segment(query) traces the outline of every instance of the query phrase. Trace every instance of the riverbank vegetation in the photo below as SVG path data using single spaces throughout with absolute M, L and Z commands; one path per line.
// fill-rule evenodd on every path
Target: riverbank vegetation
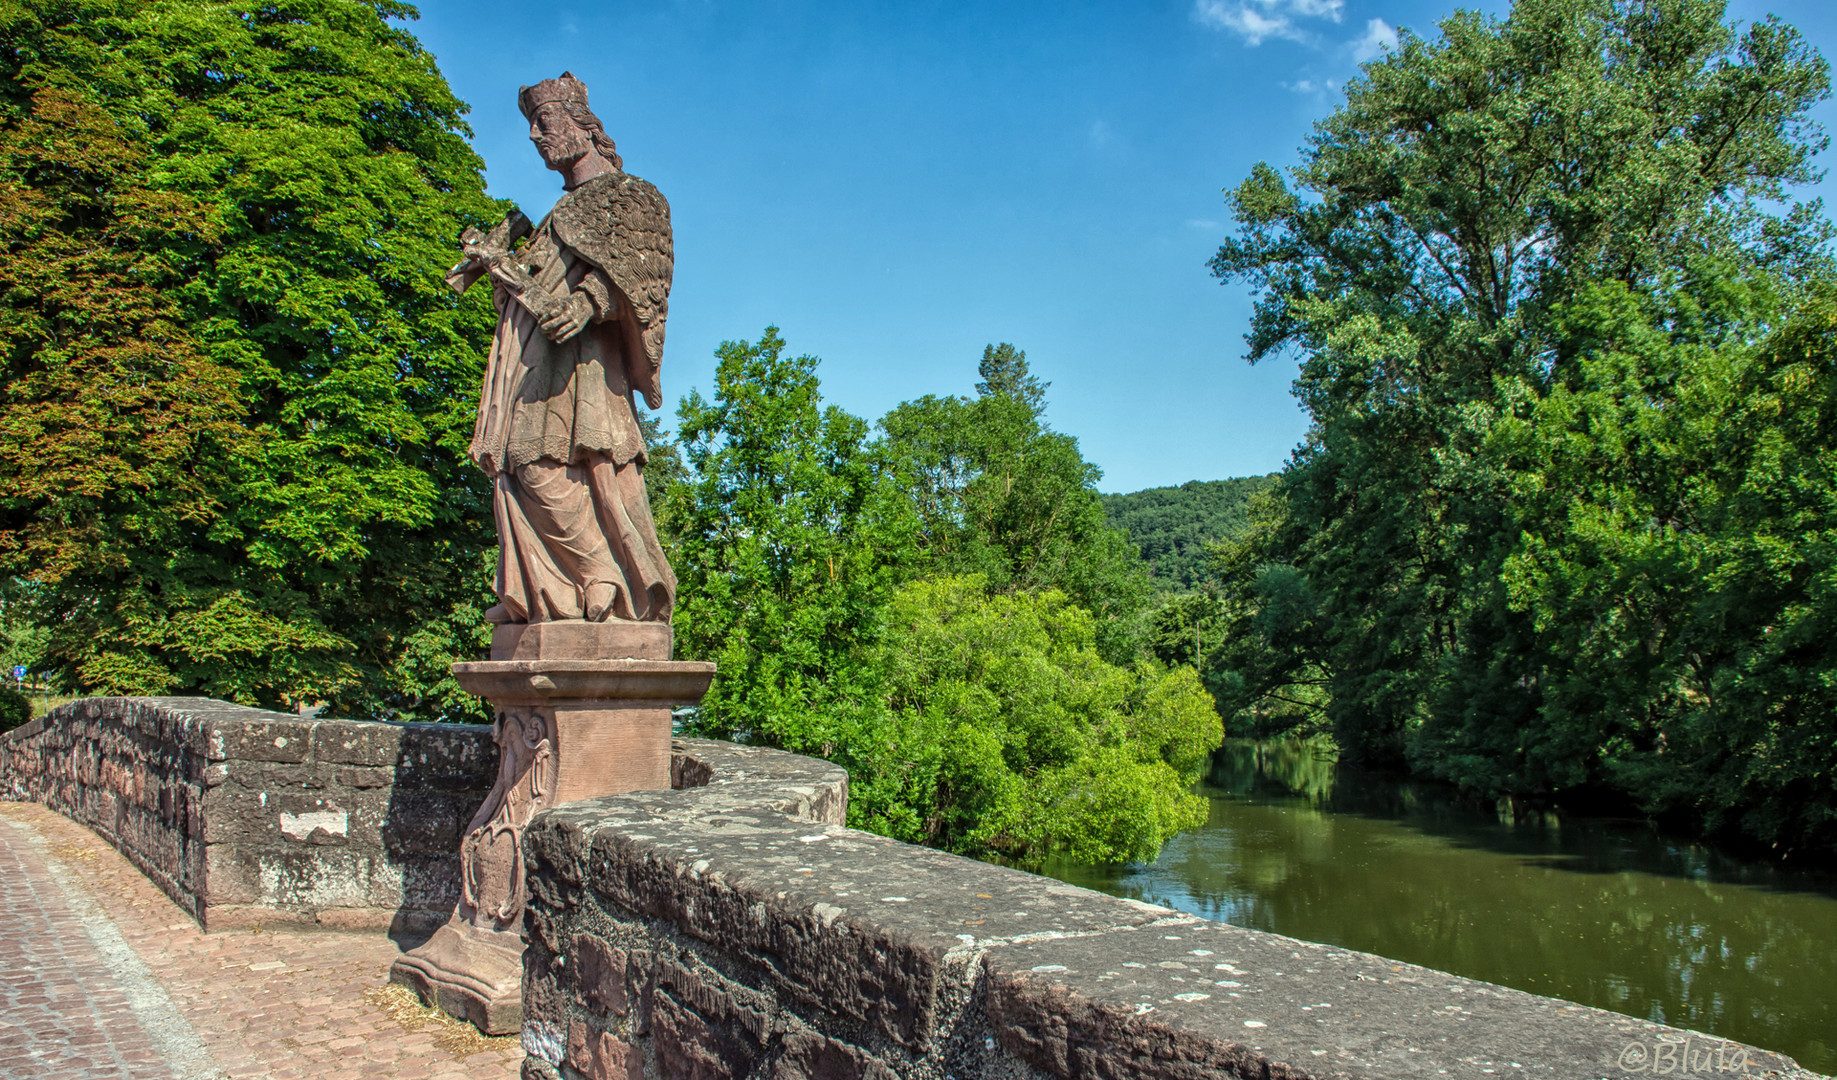
M 1482 792 L 1544 797 L 1600 793 L 1789 855 L 1837 851 L 1837 671 L 1831 654 L 1837 486 L 1837 342 L 1828 225 L 1818 205 L 1793 199 L 1825 139 L 1806 117 L 1828 91 L 1826 63 L 1790 28 L 1771 18 L 1734 31 L 1715 1 L 1519 0 L 1506 20 L 1458 13 L 1433 41 L 1409 35 L 1347 88 L 1347 102 L 1318 127 L 1288 174 L 1261 165 L 1229 195 L 1239 232 L 1217 252 L 1214 273 L 1258 292 L 1248 358 L 1299 355 L 1297 390 L 1313 421 L 1307 438 L 1258 510 L 1254 531 L 1222 552 L 1220 587 L 1229 620 L 1207 678 L 1243 730 L 1329 730 L 1352 760 L 1407 768 Z
M 1140 631 L 1148 579 L 1126 536 L 1105 522 L 1092 467 L 1073 440 L 1043 424 L 1045 386 L 1029 375 L 1023 352 L 1003 343 L 985 351 L 977 397 L 928 397 L 892 409 L 874 436 L 866 422 L 822 401 L 814 357 L 792 356 L 774 327 L 759 339 L 723 344 L 712 401 L 692 392 L 678 409 L 683 476 L 660 492 L 665 538 L 682 582 L 675 624 L 679 656 L 716 661 L 719 673 L 690 726 L 694 732 L 823 756 L 850 769 L 850 822 L 894 837 L 968 854 L 1033 862 L 1054 851 L 1093 861 L 1151 859 L 1175 832 L 1204 821 L 1204 802 L 1189 792 L 1223 735 L 1220 719 L 1192 667 L 1167 667 L 1144 656 Z
M 1529 800 L 1605 797 L 1795 857 L 1837 854 L 1837 594 L 1837 289 L 1823 208 L 1793 199 L 1824 139 L 1807 112 L 1828 93 L 1825 62 L 1778 20 L 1731 29 L 1717 0 L 1519 0 L 1505 19 L 1462 13 L 1368 63 L 1286 173 L 1260 165 L 1227 195 L 1238 229 L 1212 262 L 1216 276 L 1257 292 L 1248 358 L 1295 357 L 1311 431 L 1281 474 L 1104 497 L 1075 437 L 1048 424 L 1048 390 L 1013 344 L 989 344 L 974 395 L 923 395 L 873 422 L 822 402 L 815 358 L 795 356 L 776 330 L 721 346 L 713 396 L 684 399 L 674 435 L 647 421 L 647 484 L 679 579 L 678 654 L 720 664 L 695 730 L 825 756 L 851 768 L 853 822 L 891 835 L 990 858 L 1145 859 L 1202 811 L 1188 791 L 1223 732 L 1330 735 L 1348 758 Z M 464 456 L 493 314 L 482 290 L 456 298 L 441 281 L 460 228 L 496 221 L 459 103 L 391 0 L 58 0 L 0 9 L 0 331 L 0 647 L 71 692 L 213 695 L 252 704 L 413 719 L 486 719 L 447 671 L 484 650 L 493 538 L 485 480 Z

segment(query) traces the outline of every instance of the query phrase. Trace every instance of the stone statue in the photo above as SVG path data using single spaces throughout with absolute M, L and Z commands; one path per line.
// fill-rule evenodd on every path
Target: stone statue
M 494 512 L 501 545 L 490 660 L 454 664 L 456 681 L 493 704 L 500 774 L 460 841 L 458 895 L 449 921 L 391 966 L 391 978 L 492 1035 L 516 1031 L 521 1023 L 522 925 L 528 886 L 520 839 L 535 813 L 570 801 L 671 786 L 672 706 L 699 703 L 715 672 L 710 663 L 672 660 L 671 616 L 677 583 L 656 538 L 643 477 L 646 450 L 637 421 L 635 395 L 660 406 L 659 371 L 672 270 L 672 237 L 667 203 L 651 184 L 628 175 L 577 79 L 566 74 L 520 90 L 519 104 L 547 167 L 563 174 L 566 193 L 537 227 L 515 211 L 487 235 L 470 229 L 462 236 L 465 257 L 446 277 L 461 292 L 488 276 L 498 317 L 469 453 L 494 482 Z
M 546 166 L 562 174 L 566 193 L 535 229 L 516 211 L 488 235 L 470 229 L 462 238 L 466 258 L 447 275 L 452 286 L 462 292 L 483 276 L 491 279 L 498 322 L 487 366 L 470 455 L 492 480 L 501 553 L 495 588 L 500 601 L 486 616 L 495 624 L 622 620 L 667 623 L 674 603 L 676 579 L 657 541 L 643 477 L 646 450 L 634 410 L 636 393 L 653 409 L 661 406 L 659 373 L 672 272 L 672 238 L 667 201 L 650 183 L 625 173 L 613 142 L 589 107 L 585 84 L 568 73 L 521 89 L 518 102 Z

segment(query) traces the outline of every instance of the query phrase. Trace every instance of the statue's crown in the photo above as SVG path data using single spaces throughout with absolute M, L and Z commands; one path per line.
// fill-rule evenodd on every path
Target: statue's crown
M 577 104 L 586 107 L 588 100 L 587 86 L 569 72 L 564 72 L 560 77 L 543 80 L 532 86 L 521 87 L 519 94 L 519 107 L 526 117 L 531 116 L 540 105 L 548 103 Z

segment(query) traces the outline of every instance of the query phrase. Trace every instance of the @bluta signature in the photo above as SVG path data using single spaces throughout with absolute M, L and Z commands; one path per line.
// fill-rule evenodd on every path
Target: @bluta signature
M 1732 1073 L 1746 1073 L 1749 1063 L 1749 1048 L 1721 1040 L 1708 1040 L 1687 1036 L 1656 1036 L 1652 1042 L 1635 1041 L 1624 1045 L 1616 1060 L 1618 1067 L 1628 1073 L 1658 1075 Z

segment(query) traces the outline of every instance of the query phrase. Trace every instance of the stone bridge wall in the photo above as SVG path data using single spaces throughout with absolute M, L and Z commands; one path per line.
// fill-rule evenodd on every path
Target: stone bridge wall
M 41 803 L 93 829 L 122 852 L 208 929 L 253 925 L 315 925 L 333 929 L 420 929 L 444 920 L 457 899 L 459 834 L 492 785 L 497 756 L 489 726 L 317 720 L 196 698 L 93 698 L 71 703 L 0 737 L 0 797 Z
M 527 1080 L 973 1080 L 1199 1080 L 1209 1078 L 1393 1077 L 1564 1080 L 1811 1076 L 1782 1055 L 1354 952 L 1233 927 L 845 829 L 846 774 L 827 763 L 767 750 L 682 739 L 673 758 L 673 789 L 578 802 L 538 815 L 525 837 L 530 876 L 523 1032 Z M 199 699 L 86 699 L 0 737 L 0 797 L 35 800 L 93 827 L 207 926 L 288 923 L 347 928 L 424 925 L 444 919 L 455 899 L 458 834 L 488 790 L 497 757 L 486 727 L 311 720 Z
M 530 877 L 523 1029 L 526 1080 L 798 1080 L 972 1080 L 1198 1080 L 1208 1078 L 1392 1077 L 1565 1080 L 1809 1075 L 1782 1055 L 1363 954 L 1224 925 L 844 828 L 846 775 L 826 762 L 728 744 L 681 740 L 674 760 L 678 790 L 635 793 L 569 804 L 537 816 L 525 838 Z

